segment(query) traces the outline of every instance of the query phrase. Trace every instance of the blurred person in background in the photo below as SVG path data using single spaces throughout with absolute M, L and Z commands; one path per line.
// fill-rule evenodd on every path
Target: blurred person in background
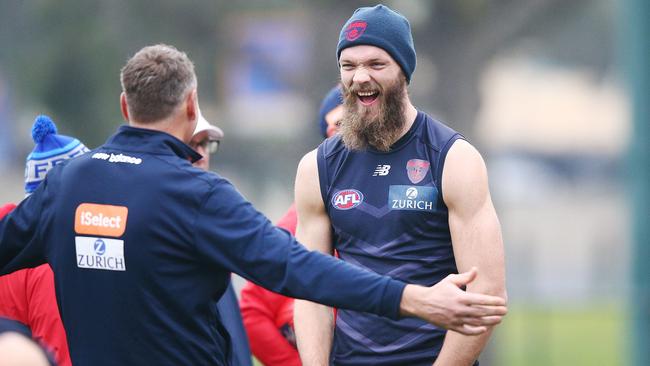
M 230 337 L 231 343 L 231 348 L 230 361 L 232 365 L 251 366 L 252 364 L 251 354 L 245 330 L 242 321 L 242 317 L 235 292 L 231 281 L 229 281 L 228 287 L 217 303 L 218 312 L 222 322 Z M 209 172 L 211 155 L 217 152 L 220 143 L 224 136 L 223 131 L 219 128 L 209 123 L 199 111 L 197 125 L 193 136 L 188 145 L 203 157 L 193 163 L 194 166 Z
M 293 307 L 294 299 L 270 291 L 249 281 L 248 281 L 242 290 L 240 304 L 244 323 L 253 355 L 266 366 L 301 366 L 300 358 L 296 346 L 293 316 Z M 319 111 L 319 127 L 322 135 L 326 138 L 336 134 L 343 113 L 341 87 L 337 84 L 327 94 L 322 101 Z M 295 235 L 297 220 L 295 205 L 293 203 L 276 225 Z
M 0 277 L 0 315 L 23 323 L 30 329 L 33 339 L 43 345 L 47 350 L 53 354 L 60 366 L 71 366 L 65 331 L 60 316 L 55 293 L 54 280 L 52 270 L 48 264 L 44 264 L 37 267 L 21 270 Z M 52 167 L 66 160 L 80 155 L 88 151 L 84 144 L 75 138 L 57 134 L 56 126 L 49 117 L 41 115 L 36 118 L 31 133 L 36 146 L 28 157 L 25 172 L 25 192 L 28 196 L 41 184 Z M 13 204 L 6 204 L 0 208 L 0 219 L 17 207 Z
M 397 319 L 404 316 L 414 316 L 465 334 L 482 334 L 491 325 L 498 323 L 506 312 L 505 299 L 495 296 L 467 293 L 459 289 L 476 278 L 476 269 L 449 278 L 432 287 L 413 285 L 369 272 L 326 255 L 307 250 L 287 232 L 277 228 L 238 193 L 232 184 L 218 175 L 192 166 L 202 156 L 188 146 L 196 127 L 199 109 L 194 66 L 186 54 L 167 44 L 144 47 L 127 61 L 120 74 L 122 89 L 119 106 L 128 125 L 123 126 L 103 145 L 89 153 L 57 165 L 34 192 L 0 222 L 0 274 L 49 262 L 54 272 L 59 308 L 66 328 L 71 358 L 75 366 L 229 364 L 229 336 L 217 314 L 215 304 L 227 288 L 231 271 L 284 295 Z
M 311 250 L 332 254 L 335 249 L 341 259 L 370 271 L 411 283 L 431 286 L 460 271 L 478 268 L 478 275 L 467 287 L 467 292 L 506 296 L 503 246 L 500 227 L 490 196 L 485 165 L 479 152 L 458 133 L 415 108 L 410 102 L 407 87 L 417 62 L 409 22 L 402 15 L 382 5 L 357 9 L 341 30 L 337 50 L 344 101 L 344 114 L 338 135 L 328 139 L 302 159 L 298 168 L 295 187 L 298 218 L 297 239 Z M 330 308 L 301 300 L 295 302 L 295 328 L 301 360 L 308 365 L 470 365 L 475 364 L 492 331 L 476 336 L 468 336 L 432 325 L 415 318 L 390 319 L 352 310 L 338 309 L 335 324 Z
M 42 348 L 31 339 L 32 335 L 29 328 L 17 321 L 6 318 L 0 317 L 0 366 L 51 366 L 56 364 Z

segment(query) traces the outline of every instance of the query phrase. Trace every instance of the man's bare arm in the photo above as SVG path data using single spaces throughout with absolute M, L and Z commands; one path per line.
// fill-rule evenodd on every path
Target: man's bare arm
M 506 299 L 504 252 L 500 226 L 489 192 L 486 168 L 483 160 L 477 150 L 464 140 L 459 140 L 454 143 L 447 156 L 442 178 L 443 197 L 449 209 L 449 221 L 453 247 L 458 271 L 465 271 L 473 267 L 479 268 L 477 279 L 467 285 L 467 293 L 495 295 Z M 453 331 L 448 332 L 435 365 L 471 365 L 478 357 L 491 334 L 491 326 L 486 333 L 475 336 L 463 335 Z
M 309 249 L 329 254 L 333 253 L 332 239 L 329 218 L 327 214 L 321 197 L 316 158 L 316 149 L 303 157 L 298 167 L 295 185 L 295 196 L 298 219 L 296 234 L 297 240 Z M 333 330 L 333 313 L 330 307 L 303 300 L 296 300 L 294 307 L 294 325 L 299 353 L 303 364 L 308 365 L 324 366 L 329 365 L 329 356 L 332 344 Z

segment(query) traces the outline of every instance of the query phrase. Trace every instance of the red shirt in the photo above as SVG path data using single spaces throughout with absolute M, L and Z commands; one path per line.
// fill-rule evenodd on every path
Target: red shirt
M 48 263 L 34 268 L 20 270 L 0 277 L 0 315 L 20 322 L 28 326 L 31 330 L 34 339 L 46 347 L 54 356 L 59 366 L 71 366 L 70 357 L 65 333 L 60 316 L 55 294 L 53 273 Z M 0 219 L 16 207 L 13 203 L 0 207 Z
M 266 366 L 300 366 L 301 362 L 295 344 L 295 336 L 293 324 L 293 299 L 267 290 L 248 281 L 241 293 L 240 306 L 244 325 L 246 330 L 253 355 Z M 295 235 L 297 220 L 295 205 L 292 205 L 277 225 Z

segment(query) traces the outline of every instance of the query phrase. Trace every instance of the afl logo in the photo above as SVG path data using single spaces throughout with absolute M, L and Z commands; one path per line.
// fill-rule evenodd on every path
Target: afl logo
M 332 200 L 332 204 L 336 209 L 343 210 L 348 210 L 358 206 L 363 200 L 363 194 L 357 190 L 351 189 L 346 189 L 338 192 L 333 196 Z
M 406 191 L 405 193 L 407 198 L 410 200 L 417 198 L 418 194 L 418 193 L 417 189 L 413 187 L 409 187 Z

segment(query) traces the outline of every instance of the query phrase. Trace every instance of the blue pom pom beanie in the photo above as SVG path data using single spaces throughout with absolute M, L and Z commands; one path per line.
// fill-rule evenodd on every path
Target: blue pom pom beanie
M 38 115 L 35 121 L 31 131 L 33 139 L 36 145 L 31 153 L 27 156 L 25 175 L 25 191 L 28 195 L 32 193 L 45 178 L 48 171 L 57 164 L 74 157 L 82 154 L 88 151 L 85 145 L 75 138 L 57 134 L 56 126 L 50 118 L 44 115 Z
M 384 49 L 399 64 L 409 84 L 416 65 L 416 54 L 409 22 L 405 17 L 386 6 L 380 4 L 373 7 L 363 7 L 357 9 L 343 27 L 340 33 L 337 48 L 337 60 L 339 60 L 343 49 L 359 45 L 370 45 Z

